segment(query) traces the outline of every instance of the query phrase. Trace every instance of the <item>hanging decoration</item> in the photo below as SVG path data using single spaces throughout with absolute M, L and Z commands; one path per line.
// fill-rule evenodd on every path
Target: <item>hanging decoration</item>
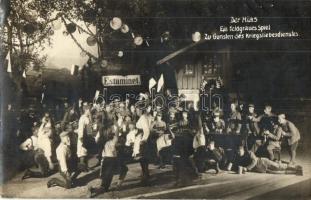
M 12 73 L 12 69 L 11 58 L 10 51 L 9 51 L 5 59 L 8 61 L 8 65 L 7 70 L 8 73 Z
M 200 32 L 196 32 L 192 34 L 192 40 L 195 42 L 199 42 L 201 39 L 201 33 Z
M 94 46 L 96 43 L 96 38 L 92 36 L 91 36 L 87 38 L 87 44 L 90 46 Z
M 118 51 L 118 57 L 123 57 L 124 54 L 123 51 Z
M 138 36 L 134 38 L 134 41 L 135 45 L 139 46 L 142 45 L 143 41 L 143 38 L 140 36 Z
M 70 23 L 66 25 L 67 32 L 70 33 L 74 33 L 76 30 L 76 25 L 74 23 Z
M 121 28 L 121 32 L 124 33 L 128 33 L 129 31 L 129 27 L 127 26 L 129 25 L 123 24 Z
M 118 17 L 114 17 L 110 22 L 110 26 L 113 30 L 117 30 L 121 28 L 122 24 L 122 20 Z

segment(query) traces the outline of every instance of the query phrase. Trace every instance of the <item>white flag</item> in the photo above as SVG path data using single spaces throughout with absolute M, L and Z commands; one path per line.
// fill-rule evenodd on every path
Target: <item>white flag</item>
M 164 85 L 164 78 L 162 73 L 160 77 L 160 79 L 159 77 L 157 88 L 157 92 L 161 92 L 160 91 Z
M 9 61 L 8 62 L 7 72 L 10 73 L 12 72 L 11 59 L 10 51 L 9 51 L 5 59 Z
M 26 78 L 26 71 L 24 69 L 23 73 L 22 77 L 23 75 L 23 78 Z
M 150 92 L 151 88 L 153 88 L 157 83 L 155 79 L 153 78 L 152 77 L 149 81 L 149 90 Z
M 75 71 L 75 67 L 74 63 L 71 67 L 71 75 L 74 75 Z
M 100 92 L 101 91 L 97 90 L 96 91 L 95 95 L 94 100 L 97 100 L 99 96 Z

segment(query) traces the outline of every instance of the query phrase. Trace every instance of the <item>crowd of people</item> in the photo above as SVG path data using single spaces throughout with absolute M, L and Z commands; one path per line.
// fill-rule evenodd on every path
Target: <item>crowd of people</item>
M 234 171 L 240 174 L 250 171 L 265 173 L 292 174 L 303 175 L 302 166 L 296 164 L 296 151 L 300 137 L 299 131 L 293 123 L 286 119 L 285 113 L 273 114 L 271 105 L 266 105 L 262 114 L 258 115 L 255 111 L 255 104 L 250 104 L 242 106 L 235 102 L 231 102 L 229 111 L 217 108 L 206 111 L 194 109 L 193 104 L 185 105 L 181 97 L 173 106 L 160 106 L 152 102 L 148 94 L 144 94 L 138 101 L 133 102 L 128 99 L 124 101 L 116 100 L 109 102 L 85 102 L 81 101 L 77 104 L 66 104 L 64 112 L 58 117 L 59 121 L 55 121 L 55 113 L 44 112 L 40 121 L 32 123 L 32 135 L 21 142 L 19 146 L 22 151 L 30 152 L 39 170 L 27 169 L 21 179 L 47 177 L 54 173 L 57 165 L 60 177 L 50 179 L 47 183 L 47 187 L 59 186 L 69 189 L 75 186 L 79 173 L 92 170 L 87 162 L 93 155 L 98 159 L 96 166 L 100 166 L 101 185 L 97 188 L 89 187 L 89 197 L 109 190 L 114 174 L 119 173 L 117 188 L 121 187 L 129 170 L 127 164 L 133 162 L 139 162 L 142 171 L 141 176 L 142 185 L 150 185 L 149 164 L 157 164 L 159 169 L 166 168 L 166 165 L 172 165 L 177 187 L 181 186 L 191 180 L 200 178 L 202 174 L 211 169 L 215 170 L 216 174 L 225 171 Z M 275 158 L 275 153 L 280 153 L 282 146 L 281 141 L 286 141 L 290 159 L 288 163 Z

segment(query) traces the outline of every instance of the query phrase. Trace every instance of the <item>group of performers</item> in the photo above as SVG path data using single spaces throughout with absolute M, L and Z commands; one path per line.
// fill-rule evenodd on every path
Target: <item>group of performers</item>
M 302 175 L 302 167 L 296 164 L 295 158 L 300 134 L 295 125 L 286 119 L 285 114 L 276 115 L 272 113 L 272 107 L 266 104 L 263 115 L 257 115 L 253 103 L 244 109 L 235 102 L 231 103 L 231 109 L 227 113 L 220 109 L 216 109 L 205 112 L 201 110 L 197 111 L 191 106 L 183 108 L 178 105 L 167 107 L 153 105 L 146 97 L 137 102 L 130 102 L 130 100 L 95 103 L 81 102 L 77 105 L 67 106 L 61 121 L 55 123 L 54 118 L 50 113 L 46 112 L 39 123 L 33 125 L 33 135 L 20 144 L 20 150 L 31 152 L 39 170 L 27 169 L 21 179 L 47 177 L 54 173 L 58 164 L 59 176 L 51 179 L 47 182 L 47 187 L 59 186 L 69 189 L 79 184 L 79 174 L 92 170 L 87 161 L 96 154 L 98 161 L 95 166 L 100 166 L 100 173 L 101 183 L 99 187 L 89 187 L 89 197 L 109 190 L 114 174 L 119 173 L 117 188 L 121 187 L 125 180 L 129 169 L 127 165 L 132 162 L 139 162 L 142 171 L 141 176 L 141 184 L 145 186 L 150 185 L 151 176 L 149 170 L 149 164 L 157 164 L 160 169 L 166 168 L 166 165 L 173 165 L 173 170 L 177 186 L 182 186 L 192 180 L 200 178 L 202 174 L 211 169 L 218 173 L 225 171 L 235 171 L 239 174 L 251 171 Z M 275 151 L 281 151 L 281 143 L 285 138 L 290 156 L 290 161 L 285 163 L 275 158 Z

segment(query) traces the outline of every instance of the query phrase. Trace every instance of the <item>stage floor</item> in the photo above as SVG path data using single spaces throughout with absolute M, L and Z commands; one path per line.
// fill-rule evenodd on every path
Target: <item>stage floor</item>
M 165 169 L 157 169 L 157 166 L 151 165 L 152 186 L 142 187 L 139 183 L 139 177 L 141 172 L 139 163 L 129 164 L 129 172 L 123 186 L 118 191 L 114 189 L 118 176 L 115 176 L 111 187 L 112 191 L 96 196 L 95 198 L 166 198 L 180 198 L 184 199 L 193 198 L 216 199 L 311 199 L 311 161 L 310 154 L 303 156 L 300 154 L 297 161 L 304 167 L 304 176 L 288 175 L 258 174 L 249 172 L 243 175 L 238 175 L 231 172 L 226 172 L 216 175 L 213 170 L 203 175 L 202 180 L 197 180 L 184 187 L 174 187 L 174 178 L 170 165 Z M 88 186 L 95 186 L 99 184 L 99 179 L 97 179 L 99 172 L 99 166 L 90 172 L 79 175 L 79 182 L 78 186 L 72 189 L 68 190 L 58 187 L 47 188 L 46 183 L 52 177 L 58 177 L 57 173 L 48 178 L 38 179 L 32 178 L 21 181 L 22 173 L 17 174 L 14 178 L 2 186 L 2 197 L 29 198 L 86 198 L 86 195 Z M 288 155 L 282 155 L 283 161 L 288 159 Z M 91 166 L 95 163 L 95 159 L 91 159 Z

